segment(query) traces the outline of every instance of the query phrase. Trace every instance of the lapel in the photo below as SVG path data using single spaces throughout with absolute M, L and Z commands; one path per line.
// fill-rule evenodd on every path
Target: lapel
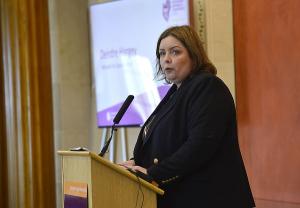
M 174 106 L 176 102 L 176 98 L 175 94 L 174 94 L 177 88 L 176 85 L 173 85 L 170 89 L 167 94 L 158 106 L 150 117 L 151 117 L 154 115 L 156 115 L 155 119 L 153 120 L 147 133 L 147 135 L 145 139 L 143 141 L 143 145 L 147 144 L 146 143 L 149 139 L 152 133 L 155 128 L 159 123 L 159 122 Z M 161 109 L 167 102 L 169 102 L 167 106 L 165 108 Z M 158 114 L 156 113 L 160 110 L 163 110 Z M 169 100 L 171 96 L 175 96 L 170 100 Z M 144 129 L 143 127 L 142 132 Z M 147 121 L 148 122 L 149 118 Z
M 174 83 L 166 95 L 154 111 L 145 123 L 142 129 L 142 133 L 144 130 L 145 126 L 152 116 L 156 114 L 163 106 L 165 104 L 169 101 L 168 105 L 166 108 L 162 109 L 163 111 L 159 113 L 155 119 L 154 119 L 152 124 L 150 125 L 150 129 L 148 130 L 146 138 L 143 140 L 142 145 L 143 146 L 146 144 L 149 139 L 155 128 L 159 123 L 162 118 L 175 106 L 176 102 L 180 96 L 180 94 L 184 93 L 185 90 L 184 90 L 189 84 L 193 78 L 193 76 L 190 76 L 183 82 L 178 90 L 177 89 L 177 87 Z M 175 96 L 170 100 L 169 100 L 171 96 Z
M 174 83 L 169 90 L 157 107 L 153 112 L 149 118 L 154 114 L 156 114 L 159 109 L 167 102 L 172 94 L 177 90 L 177 87 Z M 147 122 L 149 120 L 148 118 Z

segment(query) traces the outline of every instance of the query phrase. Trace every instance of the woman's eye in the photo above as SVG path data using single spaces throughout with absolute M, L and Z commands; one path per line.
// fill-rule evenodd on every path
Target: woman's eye
M 171 53 L 173 55 L 178 55 L 179 53 L 179 51 L 177 50 L 171 50 L 170 54 Z
M 164 51 L 160 51 L 159 53 L 160 57 L 165 55 L 165 52 Z

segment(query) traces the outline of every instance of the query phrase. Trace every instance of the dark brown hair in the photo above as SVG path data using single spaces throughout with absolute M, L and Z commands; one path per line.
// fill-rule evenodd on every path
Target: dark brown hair
M 206 71 L 216 75 L 217 71 L 215 67 L 210 61 L 205 51 L 201 41 L 200 38 L 195 30 L 189 26 L 185 25 L 183 26 L 177 26 L 171 27 L 165 30 L 160 36 L 157 42 L 156 51 L 156 66 L 157 70 L 156 74 L 156 78 L 164 79 L 168 82 L 165 77 L 160 64 L 160 60 L 159 47 L 162 40 L 163 39 L 169 36 L 172 36 L 182 43 L 185 48 L 186 48 L 193 63 L 193 67 L 192 72 L 193 74 L 198 72 L 201 71 Z

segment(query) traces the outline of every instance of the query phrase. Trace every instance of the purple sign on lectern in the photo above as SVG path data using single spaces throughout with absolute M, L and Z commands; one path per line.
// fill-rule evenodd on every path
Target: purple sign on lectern
M 64 208 L 88 208 L 88 190 L 87 183 L 75 182 L 65 182 L 64 185 Z
M 77 196 L 65 195 L 64 196 L 64 208 L 88 208 L 88 203 L 87 198 Z

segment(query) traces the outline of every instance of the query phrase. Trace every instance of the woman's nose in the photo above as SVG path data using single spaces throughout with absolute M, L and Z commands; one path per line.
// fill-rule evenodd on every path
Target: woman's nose
M 171 62 L 171 58 L 169 54 L 167 53 L 164 57 L 164 62 L 166 63 L 170 63 Z

